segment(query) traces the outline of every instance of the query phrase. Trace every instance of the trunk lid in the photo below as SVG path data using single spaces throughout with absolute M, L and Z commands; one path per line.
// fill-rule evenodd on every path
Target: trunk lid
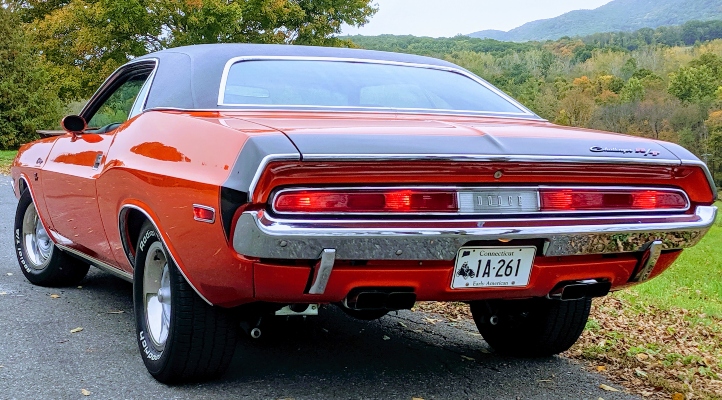
M 653 140 L 643 138 L 584 129 L 559 126 L 543 121 L 491 118 L 466 118 L 429 116 L 412 116 L 364 114 L 348 115 L 297 115 L 242 117 L 242 119 L 269 127 L 284 132 L 302 154 L 303 159 L 337 158 L 371 158 L 386 155 L 390 157 L 434 156 L 465 157 L 503 159 L 556 158 L 560 161 L 583 158 L 591 162 L 647 162 L 672 163 L 679 162 L 679 158 L 665 147 Z

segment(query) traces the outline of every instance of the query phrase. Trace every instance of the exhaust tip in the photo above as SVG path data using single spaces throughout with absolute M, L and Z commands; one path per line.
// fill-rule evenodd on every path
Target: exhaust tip
M 609 293 L 611 288 L 611 282 L 607 281 L 601 281 L 594 279 L 571 282 L 566 282 L 560 283 L 550 294 L 548 298 L 564 300 L 562 301 L 579 300 L 585 298 L 603 297 Z
M 359 288 L 351 291 L 343 302 L 343 305 L 349 309 L 356 310 L 389 310 L 387 311 L 406 309 L 411 309 L 416 301 L 416 295 L 412 289 L 402 288 Z

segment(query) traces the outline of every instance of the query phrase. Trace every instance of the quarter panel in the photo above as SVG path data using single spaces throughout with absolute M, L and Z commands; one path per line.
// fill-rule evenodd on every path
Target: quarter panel
M 191 284 L 213 304 L 228 305 L 253 298 L 252 263 L 236 255 L 226 239 L 219 216 L 220 206 L 220 187 L 227 179 L 238 155 L 250 136 L 268 134 L 269 130 L 247 122 L 235 121 L 236 125 L 230 128 L 217 113 L 188 114 L 164 112 L 146 112 L 118 132 L 109 153 L 105 168 L 98 180 L 100 210 L 111 247 L 122 269 L 132 273 L 132 268 L 122 244 L 118 224 L 119 212 L 124 205 L 131 204 L 141 207 L 153 218 L 171 252 Z M 217 218 L 213 224 L 193 220 L 193 204 L 209 206 L 216 210 Z

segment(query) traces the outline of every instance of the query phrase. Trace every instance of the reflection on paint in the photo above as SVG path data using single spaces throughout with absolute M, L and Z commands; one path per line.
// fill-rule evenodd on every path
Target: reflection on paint
M 135 146 L 130 149 L 131 152 L 146 157 L 163 161 L 180 162 L 191 162 L 190 159 L 173 147 L 167 146 L 159 142 L 147 142 Z
M 103 137 L 101 135 L 97 134 L 91 134 L 87 133 L 78 136 L 79 139 L 84 141 L 88 143 L 98 143 L 102 141 L 103 141 Z
M 57 163 L 70 164 L 74 165 L 87 166 L 93 166 L 99 153 L 98 151 L 83 151 L 85 152 L 73 153 L 64 153 L 57 156 L 53 161 Z

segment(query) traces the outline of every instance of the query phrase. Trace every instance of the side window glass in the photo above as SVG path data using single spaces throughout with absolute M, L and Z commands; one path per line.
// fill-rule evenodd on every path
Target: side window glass
M 126 81 L 111 94 L 100 107 L 88 123 L 90 129 L 95 129 L 106 126 L 111 124 L 122 123 L 129 119 L 130 111 L 144 84 L 148 77 L 148 74 L 134 76 Z

